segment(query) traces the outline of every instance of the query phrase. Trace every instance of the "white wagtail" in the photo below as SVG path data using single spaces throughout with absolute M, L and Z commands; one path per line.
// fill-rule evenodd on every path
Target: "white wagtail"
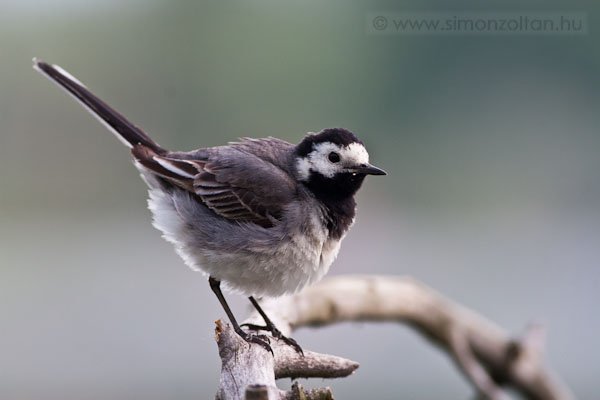
M 350 130 L 334 128 L 307 135 L 297 146 L 275 138 L 253 139 L 245 138 L 225 146 L 202 148 L 188 152 L 173 152 L 165 150 L 138 128 L 93 94 L 80 82 L 60 67 L 34 59 L 34 68 L 68 92 L 131 149 L 137 167 L 149 188 L 148 206 L 153 215 L 153 224 L 174 247 L 188 266 L 206 273 L 211 287 L 224 309 L 237 333 L 247 341 L 257 343 L 272 352 L 265 336 L 252 335 L 241 329 L 219 289 L 221 281 L 229 289 L 245 294 L 264 319 L 266 326 L 250 326 L 254 329 L 267 330 L 302 353 L 301 349 L 293 339 L 283 336 L 260 307 L 253 296 L 278 296 L 294 292 L 322 278 L 336 257 L 342 240 L 354 221 L 356 204 L 354 198 L 366 175 L 386 175 L 384 171 L 369 164 L 369 157 L 363 143 Z

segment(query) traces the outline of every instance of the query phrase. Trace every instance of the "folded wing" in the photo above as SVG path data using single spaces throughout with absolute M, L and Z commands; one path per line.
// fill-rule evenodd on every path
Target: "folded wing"
M 195 194 L 204 204 L 218 215 L 229 220 L 251 222 L 267 228 L 272 226 L 281 218 L 285 208 L 296 196 L 296 183 L 286 172 L 276 165 L 262 158 L 234 146 L 228 146 L 206 149 L 199 153 L 170 153 L 160 155 L 144 145 L 136 145 L 132 150 L 134 157 L 144 166 L 169 183 Z

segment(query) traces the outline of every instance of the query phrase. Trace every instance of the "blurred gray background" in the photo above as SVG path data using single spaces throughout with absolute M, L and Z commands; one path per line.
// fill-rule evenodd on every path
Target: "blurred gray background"
M 390 172 L 386 178 L 368 179 L 359 196 L 358 218 L 330 274 L 379 273 L 413 276 L 518 335 L 532 319 L 548 326 L 547 360 L 582 399 L 596 399 L 600 388 L 599 332 L 600 156 L 598 8 L 593 2 L 541 1 L 375 1 L 371 2 L 254 0 L 229 2 L 157 1 L 3 1 L 0 5 L 0 399 L 188 399 L 213 398 L 221 369 L 213 336 L 213 321 L 225 316 L 202 276 L 187 269 L 150 223 L 145 189 L 125 148 L 73 100 L 30 68 L 32 56 L 60 64 L 167 148 L 181 150 L 221 144 L 241 136 L 276 136 L 296 143 L 307 132 L 338 125 L 354 130 L 367 144 L 373 162 Z M 362 362 L 357 374 L 347 379 L 301 383 L 332 386 L 337 398 L 368 398 L 376 388 L 379 399 L 467 399 L 473 392 L 448 358 L 406 327 L 390 324 L 346 324 L 316 330 L 303 328 L 294 335 L 305 348 L 341 355 Z M 589 33 L 585 35 L 381 36 L 366 34 L 366 14 L 380 11 L 577 11 L 588 13 Z M 228 296 L 237 314 L 248 312 L 245 298 Z

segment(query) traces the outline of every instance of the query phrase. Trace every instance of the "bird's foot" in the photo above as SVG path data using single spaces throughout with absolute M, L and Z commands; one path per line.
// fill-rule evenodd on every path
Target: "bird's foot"
M 246 323 L 241 325 L 256 331 L 267 331 L 271 332 L 272 336 L 277 339 L 281 340 L 288 345 L 294 348 L 295 351 L 301 355 L 304 356 L 303 350 L 294 339 L 283 335 L 279 329 L 272 323 L 265 326 L 258 325 Z
M 262 335 L 250 334 L 246 332 L 240 328 L 236 329 L 234 328 L 237 334 L 248 343 L 255 343 L 259 345 L 269 352 L 274 356 L 273 350 L 270 345 L 270 340 L 266 335 Z

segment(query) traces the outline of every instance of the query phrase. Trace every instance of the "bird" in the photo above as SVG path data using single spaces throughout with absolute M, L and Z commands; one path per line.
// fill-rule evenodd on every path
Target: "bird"
M 249 332 L 248 330 L 267 331 L 303 355 L 303 350 L 294 339 L 283 335 L 260 306 L 255 297 L 276 297 L 297 292 L 304 287 L 320 280 L 328 271 L 339 251 L 341 243 L 355 219 L 356 207 L 355 195 L 367 175 L 386 175 L 385 171 L 369 163 L 369 155 L 363 142 L 352 132 L 343 128 L 327 128 L 317 133 L 308 133 L 297 145 L 275 138 L 243 138 L 222 146 L 201 148 L 186 152 L 166 150 L 144 132 L 91 92 L 85 85 L 59 66 L 33 58 L 33 67 L 63 89 L 108 128 L 132 153 L 135 165 L 149 189 L 148 207 L 153 217 L 153 224 L 191 269 L 203 272 L 237 334 L 247 342 L 258 344 L 273 354 L 269 337 Z M 265 326 L 245 324 L 250 330 L 241 329 L 221 290 L 221 282 L 226 289 L 246 296 L 265 321 Z

